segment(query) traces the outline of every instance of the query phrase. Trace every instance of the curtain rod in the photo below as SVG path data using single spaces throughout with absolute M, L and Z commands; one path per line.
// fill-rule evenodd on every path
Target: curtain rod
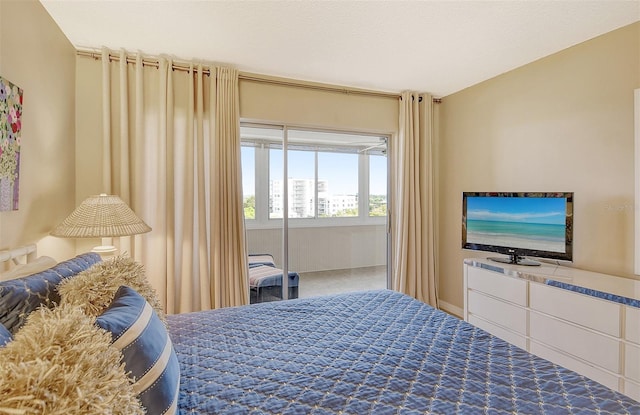
M 344 88 L 335 86 L 312 84 L 301 82 L 274 79 L 255 74 L 239 72 L 238 79 L 247 81 L 274 85 L 294 87 L 323 91 L 357 95 L 373 96 L 387 98 L 401 99 L 401 95 L 394 93 L 390 93 L 378 91 L 361 90 Z M 95 60 L 102 60 L 102 54 L 98 52 L 77 49 L 77 55 L 91 58 Z M 190 65 L 184 62 L 172 62 L 172 69 L 185 72 L 189 71 Z M 143 66 L 147 66 L 159 68 L 159 60 L 155 58 L 144 58 L 143 56 L 142 61 Z M 109 61 L 120 62 L 120 56 L 109 53 Z M 136 58 L 128 55 L 126 57 L 127 63 L 136 64 Z M 203 65 L 203 73 L 210 76 L 210 69 L 205 65 Z M 441 98 L 433 98 L 433 103 L 441 103 Z

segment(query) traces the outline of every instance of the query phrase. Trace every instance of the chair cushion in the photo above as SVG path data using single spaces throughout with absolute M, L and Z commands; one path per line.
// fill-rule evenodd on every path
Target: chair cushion
M 127 286 L 121 286 L 117 291 L 111 305 L 97 318 L 96 322 L 99 327 L 111 332 L 113 345 L 122 351 L 125 368 L 134 382 L 133 386 L 147 412 L 151 414 L 171 414 L 177 412 L 177 406 L 180 377 L 179 363 L 164 323 L 159 319 L 152 306 L 139 294 L 133 289 Z

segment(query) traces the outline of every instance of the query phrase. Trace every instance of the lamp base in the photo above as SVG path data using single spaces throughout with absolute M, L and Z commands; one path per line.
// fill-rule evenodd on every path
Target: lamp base
M 92 249 L 92 251 L 101 255 L 110 255 L 114 254 L 117 250 L 116 246 L 110 245 L 100 245 L 102 246 L 97 246 Z

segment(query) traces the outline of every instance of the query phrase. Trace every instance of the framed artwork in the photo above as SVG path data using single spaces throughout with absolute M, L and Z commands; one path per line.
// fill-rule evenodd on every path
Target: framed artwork
M 0 76 L 0 211 L 18 210 L 20 151 L 22 119 L 23 92 L 22 89 Z

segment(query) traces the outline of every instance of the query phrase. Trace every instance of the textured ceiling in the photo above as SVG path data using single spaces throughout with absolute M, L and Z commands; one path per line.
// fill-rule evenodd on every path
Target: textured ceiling
M 410 89 L 444 96 L 612 30 L 640 20 L 640 0 L 610 0 L 588 1 L 579 0 L 461 1 L 309 1 L 202 1 L 170 0 L 160 1 L 40 0 L 74 46 L 83 49 L 106 47 L 153 55 L 166 54 L 180 60 L 197 60 L 234 66 L 241 71 L 383 91 L 397 92 Z

